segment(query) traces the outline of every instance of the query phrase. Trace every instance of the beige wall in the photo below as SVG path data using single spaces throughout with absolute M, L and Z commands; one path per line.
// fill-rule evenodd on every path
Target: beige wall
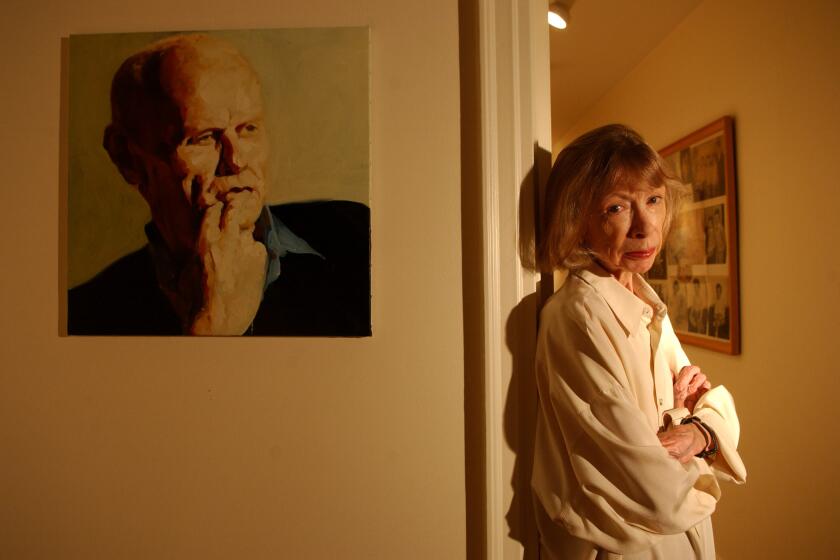
M 687 346 L 688 355 L 717 383 L 726 384 L 734 394 L 743 425 L 741 451 L 749 472 L 747 486 L 726 488 L 715 519 L 719 555 L 729 560 L 756 558 L 836 558 L 840 537 L 837 527 L 840 486 L 837 482 L 838 458 L 835 412 L 838 391 L 837 334 L 840 328 L 840 256 L 838 249 L 840 194 L 837 177 L 840 145 L 836 136 L 840 126 L 840 43 L 837 39 L 840 11 L 834 1 L 706 0 L 616 88 L 603 98 L 555 147 L 560 147 L 585 130 L 612 121 L 624 122 L 638 129 L 655 147 L 662 147 L 726 113 L 735 116 L 741 276 L 742 355 L 733 357 Z
M 240 2 L 148 0 L 134 3 L 97 1 L 80 2 L 7 0 L 1 26 L 3 123 L 0 130 L 3 164 L 0 299 L 0 558 L 460 558 L 465 552 L 463 369 L 461 278 L 457 4 L 436 0 L 415 10 L 389 0 Z M 59 190 L 61 38 L 73 33 L 369 24 L 371 31 L 371 205 L 373 213 L 373 337 L 369 339 L 216 339 L 64 338 L 58 337 L 63 268 L 60 263 L 62 195 Z

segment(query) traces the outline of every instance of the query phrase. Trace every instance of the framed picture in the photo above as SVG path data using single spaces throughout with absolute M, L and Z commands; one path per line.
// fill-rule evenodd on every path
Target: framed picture
M 648 280 L 668 306 L 669 315 L 677 335 L 682 342 L 729 354 L 740 354 L 740 340 L 736 184 L 734 149 L 734 126 L 732 117 L 724 117 L 659 150 L 678 178 L 689 188 L 663 248 L 648 275 Z
M 76 35 L 69 38 L 67 258 L 67 335 L 126 336 L 323 336 L 359 337 L 371 335 L 369 167 L 369 28 L 347 27 Z

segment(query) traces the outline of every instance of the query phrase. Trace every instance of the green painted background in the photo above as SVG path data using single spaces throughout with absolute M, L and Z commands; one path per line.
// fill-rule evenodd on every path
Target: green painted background
M 268 203 L 327 198 L 369 202 L 369 159 L 368 28 L 362 28 L 297 29 L 225 31 L 204 32 L 231 41 L 249 60 L 261 78 L 271 147 Z M 135 188 L 124 182 L 102 146 L 103 132 L 110 120 L 109 88 L 114 73 L 125 58 L 152 42 L 177 32 L 153 33 L 74 35 L 69 40 L 68 200 L 68 287 L 73 287 L 89 279 L 113 261 L 146 243 L 143 226 L 150 218 L 146 204 Z

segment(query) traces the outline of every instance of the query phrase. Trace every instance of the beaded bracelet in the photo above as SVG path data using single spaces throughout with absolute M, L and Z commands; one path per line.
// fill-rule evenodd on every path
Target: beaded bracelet
M 718 450 L 718 444 L 715 432 L 705 423 L 695 416 L 688 416 L 681 421 L 681 425 L 693 423 L 699 426 L 704 438 L 705 443 L 704 450 L 694 456 L 699 458 L 704 458 L 711 457 L 717 454 Z

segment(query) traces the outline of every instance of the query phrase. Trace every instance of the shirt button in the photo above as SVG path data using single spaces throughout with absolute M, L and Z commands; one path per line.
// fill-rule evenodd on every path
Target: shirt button
M 663 404 L 663 398 L 659 398 L 658 401 L 659 405 L 662 406 Z

